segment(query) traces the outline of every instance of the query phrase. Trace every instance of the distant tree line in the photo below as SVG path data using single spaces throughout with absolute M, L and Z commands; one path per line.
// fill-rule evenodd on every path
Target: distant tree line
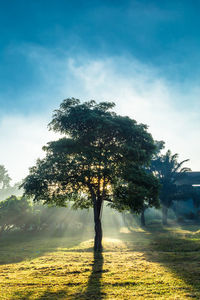
M 21 197 L 11 196 L 5 200 L 0 202 L 0 233 L 1 235 L 6 232 L 11 232 L 20 231 L 36 233 L 41 232 L 50 232 L 53 234 L 61 234 L 67 231 L 71 233 L 82 230 L 87 223 L 87 212 L 83 211 L 79 211 L 78 215 L 74 210 L 69 208 L 53 207 L 45 206 L 41 204 L 35 204 L 26 197 Z
M 0 165 L 0 201 L 5 199 L 12 195 L 21 196 L 22 196 L 23 192 L 23 191 L 19 189 L 20 183 L 16 183 L 13 185 L 11 185 L 11 178 L 8 173 L 4 165 Z

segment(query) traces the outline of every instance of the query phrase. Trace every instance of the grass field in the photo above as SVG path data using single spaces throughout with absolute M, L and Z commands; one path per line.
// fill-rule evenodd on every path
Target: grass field
M 193 298 L 200 299 L 200 232 L 197 226 L 173 227 L 162 228 L 157 225 L 146 230 L 138 228 L 131 233 L 125 228 L 118 234 L 111 237 L 104 238 L 104 253 L 93 256 L 91 234 L 82 236 L 68 237 L 44 237 L 20 235 L 4 236 L 0 241 L 0 299 L 70 299 L 189 299 Z

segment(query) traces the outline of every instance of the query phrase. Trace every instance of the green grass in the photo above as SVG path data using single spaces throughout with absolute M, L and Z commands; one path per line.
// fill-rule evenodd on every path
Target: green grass
M 52 299 L 192 299 L 200 299 L 200 232 L 197 226 L 161 228 L 157 225 L 146 230 L 138 229 L 132 232 L 124 230 L 110 238 L 104 238 L 104 252 L 94 257 L 92 249 L 93 244 L 90 232 L 86 236 L 62 237 L 50 237 L 19 235 L 9 235 L 1 238 L 0 243 L 0 299 L 36 299 L 41 300 Z

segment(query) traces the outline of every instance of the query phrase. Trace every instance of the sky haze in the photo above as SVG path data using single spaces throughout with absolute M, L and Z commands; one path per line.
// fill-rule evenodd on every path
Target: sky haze
M 161 1 L 144 1 L 79 0 L 69 1 L 61 0 L 57 1 L 49 0 L 20 0 L 6 1 L 0 0 L 0 80 L 0 164 L 4 164 L 14 182 L 21 180 L 28 174 L 28 168 L 35 164 L 37 158 L 42 156 L 42 146 L 47 142 L 58 137 L 47 129 L 47 125 L 50 121 L 54 109 L 57 109 L 62 100 L 69 97 L 74 97 L 86 101 L 92 99 L 99 101 L 114 101 L 116 105 L 115 112 L 135 118 L 137 122 L 147 124 L 150 132 L 156 140 L 164 140 L 167 148 L 180 154 L 180 159 L 191 159 L 187 166 L 196 171 L 200 171 L 200 162 L 199 158 L 200 148 L 199 136 L 200 114 L 200 81 L 200 20 L 199 15 L 200 5 L 198 1 L 175 0 Z

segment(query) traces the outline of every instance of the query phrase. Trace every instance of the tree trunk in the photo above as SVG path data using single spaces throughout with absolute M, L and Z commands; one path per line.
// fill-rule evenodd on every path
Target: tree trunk
M 3 225 L 2 224 L 0 231 L 0 235 L 2 235 L 5 231 L 5 227 L 7 226 Z
M 162 208 L 162 223 L 163 225 L 167 225 L 168 224 L 167 219 L 168 207 L 163 205 Z
M 141 214 L 141 226 L 144 227 L 146 226 L 145 219 L 145 215 L 144 214 L 145 210 L 144 208 Z
M 95 232 L 94 247 L 94 251 L 97 252 L 103 251 L 102 250 L 102 230 L 101 219 L 102 203 L 103 203 L 101 199 L 100 201 L 96 200 L 94 204 L 94 218 L 95 228 L 94 226 Z

